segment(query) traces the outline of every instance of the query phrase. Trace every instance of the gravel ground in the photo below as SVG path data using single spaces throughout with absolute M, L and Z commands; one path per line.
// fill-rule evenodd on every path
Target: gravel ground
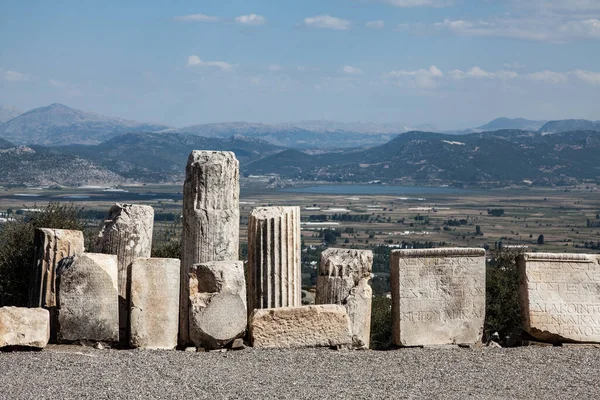
M 389 351 L 339 351 L 324 349 L 286 350 L 247 350 L 222 353 L 191 353 L 179 351 L 137 351 L 101 350 L 72 346 L 53 346 L 41 352 L 0 353 L 0 399 L 76 399 L 221 398 L 284 399 L 362 398 L 493 399 L 521 398 L 534 399 L 600 399 L 600 349 L 536 347 L 509 349 L 404 349 Z

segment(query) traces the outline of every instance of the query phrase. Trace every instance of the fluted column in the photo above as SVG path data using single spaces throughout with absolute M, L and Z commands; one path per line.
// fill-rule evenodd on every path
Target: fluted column
M 301 266 L 300 259 L 301 245 L 300 222 L 300 207 L 264 207 L 254 209 L 249 216 L 248 235 L 248 271 L 249 301 L 248 308 L 249 314 L 255 309 L 284 307 L 301 305 Z
M 180 321 L 179 340 L 181 346 L 189 343 L 189 273 L 192 265 L 214 261 L 237 261 L 239 257 L 239 163 L 233 152 L 195 150 L 190 154 L 186 168 L 186 177 L 184 185 L 181 283 L 180 296 Z

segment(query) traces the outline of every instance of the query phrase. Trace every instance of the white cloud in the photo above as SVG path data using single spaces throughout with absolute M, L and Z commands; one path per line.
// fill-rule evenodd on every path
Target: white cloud
M 544 71 L 535 72 L 527 75 L 528 78 L 535 81 L 547 83 L 556 84 L 566 83 L 568 79 L 566 74 L 561 73 L 548 70 L 542 70 Z
M 235 21 L 242 24 L 249 25 L 254 25 L 254 26 L 266 24 L 267 20 L 265 17 L 252 13 L 253 14 L 239 16 L 235 18 Z
M 592 18 L 582 19 L 562 17 L 557 17 L 550 15 L 538 16 L 540 15 L 513 16 L 509 15 L 497 18 L 491 18 L 484 20 L 447 19 L 430 25 L 419 23 L 398 25 L 398 29 L 405 30 L 418 34 L 429 34 L 436 33 L 441 34 L 450 33 L 465 36 L 479 36 L 500 37 L 560 43 L 576 39 L 591 38 L 600 38 L 600 19 Z
M 384 3 L 392 5 L 398 7 L 406 8 L 419 7 L 445 7 L 453 4 L 455 2 L 452 0 L 379 0 Z
M 308 27 L 313 27 L 330 29 L 339 30 L 348 30 L 351 26 L 351 22 L 347 20 L 339 18 L 325 14 L 313 17 L 308 17 L 304 19 L 303 24 Z
M 219 19 L 215 16 L 211 16 L 203 14 L 190 14 L 192 15 L 178 16 L 177 16 L 172 19 L 176 21 L 191 22 L 217 22 Z
M 596 72 L 587 71 L 578 69 L 578 70 L 571 71 L 571 74 L 576 77 L 590 84 L 595 85 L 600 85 L 600 73 Z
M 227 71 L 232 70 L 235 66 L 223 61 L 205 61 L 201 60 L 197 55 L 193 55 L 188 57 L 187 67 L 216 67 L 222 70 Z
M 368 21 L 366 24 L 366 27 L 375 29 L 379 29 L 384 28 L 385 24 L 384 21 L 380 20 L 376 20 L 372 21 Z
M 278 64 L 272 64 L 267 68 L 272 72 L 277 72 L 282 70 L 284 68 Z
M 436 87 L 438 83 L 438 81 L 444 77 L 443 72 L 435 66 L 432 65 L 429 69 L 421 69 L 412 71 L 400 70 L 392 71 L 386 74 L 385 73 L 385 78 L 394 80 L 400 86 L 405 86 L 415 87 L 423 89 L 432 89 Z
M 8 70 L 0 69 L 0 77 L 9 82 L 22 82 L 29 81 L 30 77 L 29 75 L 19 72 L 12 70 Z
M 347 65 L 343 67 L 342 67 L 341 71 L 346 74 L 351 75 L 358 75 L 363 74 L 363 71 L 358 68 L 351 66 Z

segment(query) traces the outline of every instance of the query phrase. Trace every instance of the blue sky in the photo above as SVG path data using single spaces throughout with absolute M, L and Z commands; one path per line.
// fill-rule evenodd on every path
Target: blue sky
M 314 119 L 349 121 L 399 122 L 411 125 L 427 123 L 446 128 L 466 127 L 501 116 L 546 119 L 577 118 L 600 119 L 600 0 L 285 0 L 125 1 L 103 0 L 19 1 L 0 0 L 0 103 L 26 109 L 59 102 L 75 108 L 126 118 L 182 126 L 190 124 L 227 121 L 278 122 Z

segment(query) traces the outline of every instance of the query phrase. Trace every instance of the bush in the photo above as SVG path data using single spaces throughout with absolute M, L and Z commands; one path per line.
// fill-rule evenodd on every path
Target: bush
M 501 247 L 493 250 L 491 259 L 486 268 L 486 312 L 484 328 L 484 338 L 487 340 L 494 332 L 498 332 L 501 338 L 503 338 L 511 333 L 514 328 L 521 327 L 522 322 L 518 296 L 519 288 L 519 280 L 516 262 L 516 257 L 524 251 L 521 249 Z
M 162 243 L 158 246 L 152 248 L 151 256 L 154 258 L 170 258 L 181 259 L 181 242 L 173 240 L 168 242 Z
M 371 331 L 370 348 L 375 349 L 380 349 L 390 347 L 392 338 L 392 321 L 391 310 L 392 300 L 386 297 L 377 296 L 372 299 Z
M 82 209 L 72 204 L 49 203 L 41 212 L 26 214 L 23 219 L 3 224 L 0 229 L 0 306 L 27 306 L 28 300 L 28 292 L 33 271 L 34 241 L 35 228 L 46 228 L 84 230 L 85 226 L 78 220 Z

